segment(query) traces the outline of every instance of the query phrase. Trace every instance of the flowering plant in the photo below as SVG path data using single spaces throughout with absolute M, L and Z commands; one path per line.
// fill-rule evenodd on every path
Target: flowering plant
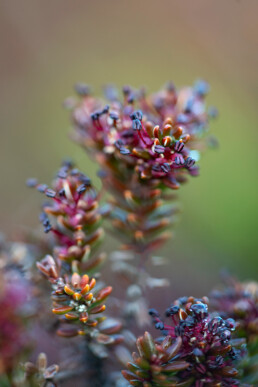
M 3 382 L 9 381 L 12 387 L 71 385 L 76 380 L 76 386 L 173 386 L 221 386 L 254 385 L 257 381 L 257 284 L 241 284 L 236 281 L 227 283 L 225 288 L 212 292 L 209 298 L 183 297 L 173 302 L 166 312 L 166 321 L 153 309 L 149 309 L 148 289 L 168 285 L 168 280 L 161 278 L 153 278 L 150 274 L 150 267 L 153 262 L 153 252 L 170 239 L 169 229 L 174 222 L 178 210 L 174 193 L 191 176 L 197 176 L 199 172 L 198 161 L 202 152 L 214 141 L 208 134 L 209 120 L 216 116 L 216 109 L 206 107 L 206 97 L 210 86 L 202 80 L 189 87 L 178 89 L 171 82 L 159 92 L 149 95 L 143 89 L 135 90 L 128 86 L 124 87 L 121 99 L 117 90 L 110 86 L 105 89 L 105 100 L 93 97 L 89 87 L 83 84 L 76 84 L 77 99 L 68 99 L 64 105 L 72 111 L 73 139 L 82 146 L 100 167 L 99 176 L 103 184 L 99 193 L 88 177 L 81 172 L 69 161 L 64 162 L 50 186 L 38 183 L 37 179 L 29 179 L 27 184 L 46 196 L 49 202 L 43 204 L 40 220 L 48 237 L 44 244 L 40 239 L 34 244 L 33 257 L 37 257 L 36 265 L 24 265 L 21 276 L 30 283 L 29 291 L 16 291 L 18 281 L 12 282 L 6 272 L 7 262 L 3 264 L 0 304 L 5 311 L 0 319 L 1 331 L 6 333 L 0 343 L 1 360 L 0 371 Z M 34 357 L 31 345 L 27 350 L 21 330 L 26 331 L 24 319 L 16 312 L 24 302 L 23 295 L 29 293 L 41 314 L 38 318 L 38 329 L 45 330 L 54 342 L 56 333 L 60 339 L 61 351 L 55 358 L 52 366 L 48 366 L 45 353 L 40 353 L 36 362 L 24 361 Z M 120 241 L 120 250 L 111 253 L 111 276 L 101 269 L 106 257 L 102 243 L 106 232 L 114 236 Z M 152 319 L 159 334 L 142 333 L 142 328 L 147 326 Z M 123 292 L 117 296 L 116 285 L 122 280 Z M 138 353 L 129 354 L 136 345 Z M 14 267 L 17 272 L 20 266 L 15 261 Z

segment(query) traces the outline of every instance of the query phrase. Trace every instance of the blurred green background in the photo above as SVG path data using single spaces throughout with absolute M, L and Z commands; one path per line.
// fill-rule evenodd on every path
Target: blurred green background
M 206 153 L 201 161 L 201 175 L 184 186 L 179 193 L 184 210 L 179 223 L 175 229 L 175 239 L 168 244 L 160 254 L 170 259 L 171 293 L 205 293 L 213 284 L 218 283 L 220 268 L 228 268 L 242 279 L 257 278 L 258 220 L 257 193 L 258 189 L 257 172 L 258 111 L 257 107 L 258 87 L 258 26 L 257 22 L 258 0 L 130 0 L 50 0 L 0 0 L 0 33 L 1 49 L 0 82 L 1 151 L 0 155 L 1 175 L 1 229 L 13 238 L 25 231 L 38 226 L 38 210 L 42 197 L 24 186 L 26 178 L 37 176 L 40 181 L 49 183 L 61 160 L 68 156 L 73 158 L 81 168 L 97 181 L 95 174 L 96 168 L 79 148 L 69 140 L 70 123 L 68 113 L 62 109 L 62 101 L 73 92 L 73 84 L 78 81 L 84 81 L 94 87 L 96 94 L 100 94 L 102 85 L 107 83 L 128 84 L 137 87 L 144 85 L 151 91 L 158 89 L 168 80 L 173 80 L 179 86 L 190 84 L 197 78 L 202 77 L 212 85 L 208 103 L 217 106 L 220 113 L 219 120 L 212 122 L 211 131 L 219 138 L 220 148 Z M 158 271 L 168 275 L 168 267 Z

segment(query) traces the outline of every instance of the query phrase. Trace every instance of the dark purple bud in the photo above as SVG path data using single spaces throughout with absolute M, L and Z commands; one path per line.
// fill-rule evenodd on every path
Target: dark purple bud
M 194 326 L 196 322 L 194 318 L 190 316 L 188 316 L 184 321 L 186 326 L 188 327 L 192 327 Z
M 118 90 L 112 85 L 108 85 L 104 87 L 104 94 L 107 100 L 108 99 L 110 101 L 114 101 L 118 100 Z
M 43 193 L 47 190 L 48 186 L 45 184 L 41 184 L 37 186 L 37 190 L 42 193 Z
M 65 168 L 61 168 L 58 173 L 57 176 L 62 179 L 68 178 L 67 177 L 67 170 Z
M 130 150 L 124 147 L 121 147 L 120 149 L 120 153 L 123 155 L 129 155 L 131 153 Z
M 176 89 L 174 83 L 171 81 L 169 81 L 166 85 L 166 87 L 167 91 L 171 92 L 175 92 Z
M 225 326 L 232 331 L 234 331 L 236 326 L 235 320 L 231 318 L 228 318 L 225 322 Z
M 236 349 L 232 347 L 228 353 L 228 354 L 231 359 L 235 361 L 235 360 L 239 360 L 241 356 L 241 352 L 240 350 L 236 350 Z
M 186 103 L 185 108 L 185 113 L 191 113 L 193 105 L 194 100 L 193 98 L 189 98 Z
M 199 81 L 196 81 L 194 86 L 194 90 L 197 94 L 201 96 L 205 96 L 209 91 L 210 87 L 208 83 L 206 81 L 202 80 L 197 80 Z
M 166 173 L 168 173 L 171 169 L 169 164 L 167 163 L 163 163 L 165 164 L 161 165 L 161 170 Z
M 91 187 L 91 182 L 90 178 L 86 176 L 83 174 L 81 174 L 79 178 L 79 179 L 82 183 L 84 185 L 89 187 L 90 185 Z
M 198 348 L 194 348 L 193 352 L 194 356 L 199 357 L 205 356 L 204 355 L 204 353 Z
M 44 232 L 47 233 L 51 231 L 52 227 L 50 223 L 44 226 Z
M 38 183 L 37 179 L 33 178 L 29 178 L 28 180 L 27 178 L 26 184 L 28 187 L 33 188 L 38 184 Z
M 140 110 L 138 110 L 134 112 L 130 115 L 130 117 L 132 120 L 136 120 L 137 119 L 141 121 L 143 116 L 142 111 Z
M 154 148 L 154 152 L 160 154 L 164 153 L 165 149 L 166 148 L 161 145 L 155 145 Z
M 166 310 L 166 315 L 167 317 L 172 316 L 178 313 L 180 308 L 177 306 L 173 306 L 169 308 Z
M 87 187 L 85 184 L 83 184 L 79 186 L 76 191 L 78 191 L 76 192 L 80 195 L 84 193 L 86 191 Z
M 220 336 L 221 341 L 223 344 L 227 344 L 229 341 L 231 337 L 231 333 L 228 329 L 224 329 L 226 330 L 223 330 Z
M 71 170 L 70 174 L 71 176 L 75 176 L 79 174 L 79 170 L 76 168 L 75 168 Z
M 115 121 L 116 121 L 120 118 L 119 117 L 118 113 L 113 111 L 114 112 L 110 112 L 109 117 L 110 115 L 110 118 L 114 120 Z
M 75 86 L 75 90 L 78 94 L 82 96 L 86 96 L 90 94 L 91 91 L 89 86 L 83 83 L 77 83 Z
M 93 121 L 94 121 L 98 120 L 100 116 L 100 112 L 95 112 L 91 114 L 91 117 Z
M 215 369 L 219 368 L 223 365 L 224 361 L 223 357 L 219 355 L 217 356 L 216 356 L 215 360 L 210 360 L 208 361 L 208 365 L 209 369 Z
M 216 363 L 218 367 L 219 365 L 219 367 L 223 365 L 224 360 L 222 356 L 218 355 L 216 358 Z
M 195 165 L 197 166 L 194 166 L 188 169 L 190 174 L 192 175 L 190 176 L 198 176 L 199 174 L 199 166 Z
M 208 313 L 208 308 L 206 304 L 200 303 L 198 304 L 193 304 L 190 309 L 190 310 L 193 314 L 196 319 L 200 320 L 204 318 L 207 317 Z
M 184 147 L 184 143 L 179 141 L 178 140 L 175 144 L 174 149 L 176 152 L 180 152 L 182 151 Z
M 127 86 L 124 86 L 122 90 L 124 95 L 124 96 L 128 96 L 131 92 L 131 87 L 126 85 Z
M 124 142 L 120 139 L 116 141 L 115 144 L 116 148 L 119 149 L 124 145 Z
M 160 321 L 161 322 L 157 322 L 155 325 L 155 328 L 160 330 L 164 330 L 164 323 Z
M 179 326 L 176 326 L 175 330 L 177 334 L 181 336 L 184 335 L 185 328 L 186 326 L 185 321 L 180 321 L 179 324 Z
M 102 113 L 103 114 L 107 114 L 109 111 L 109 105 L 107 105 L 103 108 Z
M 218 316 L 214 318 L 209 322 L 208 327 L 209 331 L 213 334 L 216 334 L 219 328 L 221 328 L 224 324 L 224 320 L 220 317 Z
M 128 96 L 127 101 L 130 105 L 131 104 L 133 103 L 135 99 L 135 95 L 132 93 Z
M 152 308 L 153 309 L 149 309 L 149 315 L 154 317 L 158 317 L 159 315 L 159 314 L 156 309 Z
M 190 168 L 191 167 L 195 164 L 195 160 L 190 157 L 189 157 L 185 160 L 185 164 L 186 168 Z
M 152 170 L 156 172 L 160 172 L 161 170 L 161 168 L 159 164 L 155 164 L 152 166 Z
M 46 196 L 50 198 L 54 198 L 56 196 L 56 192 L 53 190 L 49 188 L 45 191 Z
M 174 164 L 180 165 L 184 165 L 185 162 L 182 156 L 180 155 L 178 156 L 176 156 L 174 162 L 176 163 Z
M 156 98 L 153 103 L 154 103 L 154 106 L 158 111 L 162 109 L 164 105 L 164 102 L 162 98 Z
M 134 119 L 136 120 L 133 120 L 132 128 L 135 130 L 140 130 L 142 129 L 142 125 L 140 120 L 138 119 Z
M 47 218 L 48 220 L 48 218 L 45 212 L 41 212 L 43 213 L 40 213 L 39 218 L 40 222 L 43 223 Z
M 43 224 L 44 228 L 44 232 L 47 233 L 51 230 L 52 227 L 49 220 L 47 216 L 44 212 L 42 212 L 39 217 L 40 222 Z
M 65 190 L 63 187 L 58 193 L 59 196 L 61 197 L 65 197 L 66 195 L 65 194 Z
M 74 167 L 74 164 L 72 160 L 71 159 L 67 159 L 62 162 L 62 167 L 64 167 L 68 169 L 70 169 Z

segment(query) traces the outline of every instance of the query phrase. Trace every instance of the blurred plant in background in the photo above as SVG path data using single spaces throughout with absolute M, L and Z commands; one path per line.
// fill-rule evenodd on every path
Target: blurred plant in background
M 50 187 L 30 178 L 27 184 L 45 195 L 49 202 L 43 204 L 40 220 L 50 237 L 44 245 L 40 239 L 35 241 L 34 254 L 26 268 L 20 269 L 31 292 L 30 300 L 34 300 L 39 312 L 36 339 L 40 332 L 47 331 L 55 344 L 54 333 L 61 337 L 61 356 L 49 367 L 45 353 L 39 353 L 36 363 L 23 360 L 27 347 L 22 340 L 21 327 L 26 326 L 19 307 L 26 301 L 22 294 L 28 295 L 30 290 L 16 292 L 7 268 L 19 272 L 17 262 L 12 265 L 12 256 L 3 257 L 3 285 L 1 289 L 3 308 L 11 316 L 3 314 L 3 344 L 0 350 L 5 362 L 1 363 L 1 373 L 7 386 L 70 386 L 76 377 L 78 385 L 123 387 L 129 384 L 136 386 L 220 386 L 255 385 L 257 378 L 257 284 L 227 283 L 225 289 L 211 293 L 210 311 L 208 311 L 209 298 L 181 297 L 165 311 L 170 324 L 165 323 L 157 311 L 152 308 L 149 312 L 162 336 L 155 339 L 148 332 L 136 339 L 135 335 L 141 335 L 141 329 L 149 324 L 148 306 L 150 301 L 149 290 L 168 285 L 167 278 L 154 278 L 149 274 L 154 252 L 172 237 L 167 229 L 174 224 L 178 209 L 174 193 L 189 176 L 199 175 L 196 163 L 207 146 L 216 143 L 208 134 L 209 119 L 216 116 L 216 109 L 206 107 L 205 99 L 210 87 L 203 81 L 198 81 L 193 86 L 177 90 L 171 82 L 164 89 L 148 96 L 144 89 L 136 90 L 128 86 L 124 87 L 121 98 L 114 87 L 108 86 L 105 90 L 106 101 L 93 97 L 88 85 L 77 84 L 76 89 L 79 99 L 70 98 L 65 103 L 67 108 L 72 109 L 73 139 L 81 145 L 100 166 L 99 174 L 103 186 L 98 193 L 89 178 L 81 172 L 69 161 L 63 162 Z M 106 286 L 102 280 L 105 272 L 101 270 L 107 254 L 98 252 L 104 236 L 104 229 L 121 242 L 121 250 L 111 253 L 111 272 L 115 274 Z M 117 295 L 110 294 L 120 280 L 124 291 Z M 139 355 L 130 354 L 136 343 Z M 31 262 L 37 256 L 37 272 Z M 14 348 L 5 344 L 5 340 L 15 344 Z M 129 370 L 119 371 L 126 366 Z
M 20 243 L 11 243 L 6 241 L 1 234 L 0 249 L 0 344 L 0 384 L 2 387 L 12 385 L 12 381 L 19 377 L 18 365 L 20 361 L 24 360 L 32 350 L 33 338 L 30 332 L 30 320 L 35 316 L 36 308 L 34 285 L 32 278 L 28 276 L 30 270 L 33 262 L 35 251 L 28 245 Z

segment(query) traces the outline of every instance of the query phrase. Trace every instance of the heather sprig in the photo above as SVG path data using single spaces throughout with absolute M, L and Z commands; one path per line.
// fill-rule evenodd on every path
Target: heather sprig
M 142 90 L 136 91 L 127 86 L 123 88 L 123 98 L 119 99 L 117 91 L 109 88 L 106 91 L 106 97 L 109 101 L 108 105 L 101 100 L 94 97 L 88 92 L 84 94 L 79 93 L 80 99 L 73 109 L 72 119 L 75 127 L 74 138 L 81 145 L 95 158 L 102 168 L 101 175 L 105 189 L 112 195 L 111 201 L 114 209 L 111 213 L 116 234 L 125 240 L 124 247 L 146 254 L 160 246 L 169 236 L 163 232 L 171 222 L 170 209 L 162 220 L 155 217 L 166 200 L 163 192 L 165 188 L 176 189 L 186 180 L 187 174 L 194 175 L 198 174 L 198 168 L 194 165 L 199 153 L 205 146 L 205 142 L 200 140 L 208 127 L 208 115 L 205 105 L 205 97 L 209 90 L 209 86 L 203 81 L 199 81 L 191 88 L 185 88 L 178 90 L 171 83 L 164 89 L 147 97 Z
M 56 242 L 54 249 L 54 254 L 58 259 L 71 265 L 73 261 L 84 262 L 88 262 L 91 252 L 104 235 L 103 229 L 99 226 L 102 218 L 102 209 L 99 207 L 97 194 L 89 178 L 83 174 L 69 162 L 65 162 L 59 171 L 51 188 L 44 184 L 38 184 L 35 179 L 29 179 L 27 183 L 30 186 L 35 187 L 38 191 L 43 193 L 52 202 L 44 204 L 40 219 L 44 227 L 46 233 L 50 232 L 54 235 Z M 53 218 L 54 224 L 50 221 L 49 216 Z
M 157 311 L 153 309 L 150 312 L 155 324 L 156 329 L 160 330 L 165 337 L 157 339 L 157 346 L 150 345 L 146 335 L 145 339 L 140 338 L 137 345 L 141 357 L 150 361 L 146 363 L 145 373 L 142 369 L 143 362 L 134 356 L 135 360 L 135 364 L 128 364 L 129 371 L 124 371 L 124 375 L 130 382 L 130 384 L 137 386 L 171 386 L 175 385 L 184 386 L 235 386 L 239 384 L 237 377 L 239 373 L 235 367 L 245 352 L 245 345 L 243 340 L 235 340 L 231 339 L 231 335 L 235 328 L 235 323 L 233 319 L 223 319 L 219 316 L 214 316 L 208 311 L 207 298 L 197 299 L 193 297 L 185 297 L 178 300 L 169 307 L 165 313 L 170 323 L 165 323 L 160 317 Z M 162 355 L 164 348 L 173 352 L 173 356 L 163 358 Z M 158 366 L 158 376 L 162 379 L 155 381 L 156 363 Z M 165 377 L 171 366 L 171 379 Z M 144 350 L 139 349 L 139 343 L 144 343 L 143 348 L 148 348 Z M 177 362 L 180 366 L 177 370 Z M 148 357 L 145 355 L 149 350 Z
M 97 161 L 101 168 L 100 175 L 104 188 L 110 195 L 109 202 L 112 207 L 109 215 L 110 223 L 107 230 L 118 239 L 123 250 L 129 250 L 134 260 L 126 263 L 126 268 L 118 264 L 113 265 L 115 272 L 127 276 L 127 284 L 137 284 L 142 290 L 148 286 L 149 276 L 146 270 L 153 252 L 161 247 L 171 236 L 169 229 L 175 223 L 178 206 L 167 202 L 176 199 L 170 192 L 176 190 L 187 180 L 187 176 L 198 176 L 198 167 L 195 162 L 206 145 L 205 135 L 208 130 L 209 116 L 205 100 L 209 90 L 208 83 L 199 80 L 193 87 L 188 87 L 177 90 L 171 82 L 164 89 L 148 96 L 144 90 L 135 90 L 129 86 L 123 87 L 121 99 L 116 88 L 106 87 L 104 101 L 95 97 L 85 85 L 75 86 L 79 98 L 72 110 L 72 120 L 74 127 L 73 138 Z M 134 270 L 137 265 L 138 272 L 132 281 L 131 274 Z M 138 298 L 142 308 L 142 298 Z
M 215 310 L 219 311 L 221 315 L 227 318 L 233 318 L 237 321 L 236 334 L 240 337 L 245 337 L 249 343 L 258 339 L 258 284 L 254 282 L 242 283 L 232 277 L 225 277 L 226 282 L 224 287 L 213 290 L 210 295 L 211 307 Z
M 256 282 L 250 282 L 242 283 L 231 276 L 224 276 L 225 283 L 223 287 L 213 290 L 210 295 L 210 300 L 212 309 L 218 312 L 224 318 L 234 318 L 236 322 L 236 329 L 234 333 L 234 337 L 239 339 L 244 338 L 247 342 L 247 354 L 241 363 L 241 370 L 243 374 L 243 380 L 248 383 L 255 385 L 258 383 L 258 286 Z
M 122 375 L 131 385 L 136 386 L 150 387 L 153 386 L 157 387 L 176 386 L 178 385 L 183 386 L 187 386 L 193 380 L 189 380 L 184 384 L 177 384 L 181 381 L 176 375 L 178 372 L 188 368 L 190 364 L 183 360 L 173 360 L 176 356 L 182 344 L 182 340 L 179 336 L 173 343 L 169 336 L 161 343 L 156 343 L 148 331 L 145 334 L 137 339 L 136 344 L 139 353 L 133 353 L 132 355 L 133 361 L 128 363 L 128 370 L 122 371 Z
M 43 205 L 43 212 L 40 218 L 47 233 L 51 232 L 54 237 L 54 242 L 52 255 L 47 255 L 37 263 L 38 270 L 51 282 L 52 290 L 53 313 L 60 316 L 59 327 L 57 331 L 58 335 L 65 337 L 72 337 L 78 335 L 85 335 L 88 341 L 96 340 L 102 344 L 114 342 L 120 340 L 120 336 L 105 337 L 96 326 L 105 319 L 104 313 L 106 306 L 102 303 L 110 294 L 112 290 L 111 286 L 106 287 L 92 276 L 96 271 L 105 258 L 105 254 L 95 255 L 95 247 L 102 240 L 103 230 L 100 226 L 103 212 L 99 204 L 97 192 L 92 185 L 90 179 L 73 166 L 71 162 L 65 162 L 57 174 L 51 187 L 39 183 L 34 179 L 29 179 L 28 185 L 34 187 L 39 191 L 45 194 L 52 202 Z M 115 334 L 120 328 L 120 324 L 117 324 L 117 330 L 113 328 Z M 97 279 L 100 274 L 96 273 Z
M 24 243 L 7 242 L 1 234 L 0 239 L 0 338 L 0 385 L 13 385 L 14 381 L 17 376 L 17 367 L 20 361 L 24 359 L 32 349 L 33 341 L 33 337 L 30 333 L 30 319 L 35 315 L 36 309 L 32 299 L 34 291 L 33 284 L 28 281 L 31 264 L 32 252 L 29 246 Z
M 105 311 L 106 307 L 102 302 L 108 297 L 112 290 L 111 286 L 95 291 L 96 282 L 95 278 L 90 279 L 86 273 L 82 276 L 74 272 L 69 280 L 65 275 L 65 282 L 62 278 L 58 278 L 55 285 L 55 289 L 52 294 L 52 298 L 54 306 L 53 313 L 57 315 L 62 315 L 68 321 L 79 322 L 78 326 L 74 324 L 71 330 L 59 328 L 58 334 L 65 337 L 74 336 L 78 334 L 81 335 L 92 334 L 92 328 L 95 328 L 99 322 L 103 321 L 103 317 L 95 317 Z

